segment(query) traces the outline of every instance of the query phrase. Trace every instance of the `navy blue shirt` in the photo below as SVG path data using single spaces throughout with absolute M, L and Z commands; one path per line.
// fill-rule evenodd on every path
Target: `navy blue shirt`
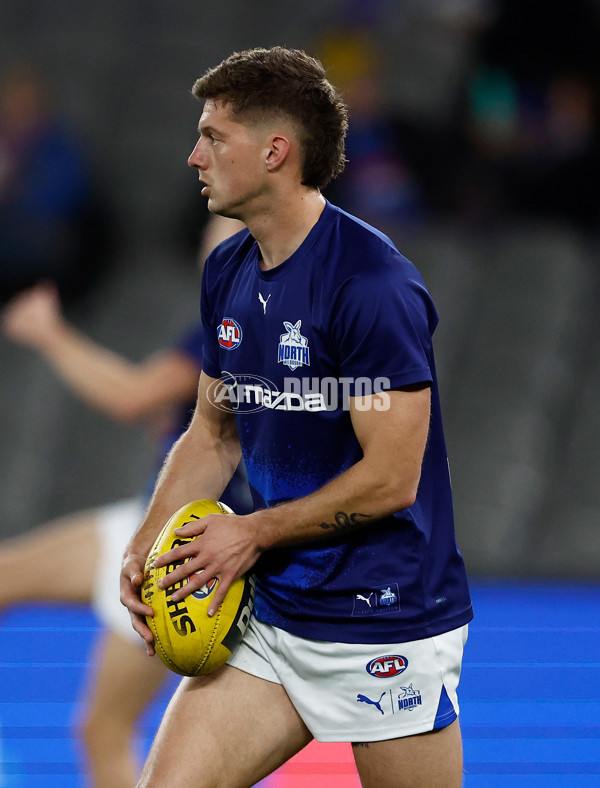
M 260 270 L 258 245 L 246 229 L 224 242 L 209 257 L 204 270 L 202 312 L 205 335 L 203 370 L 210 376 L 224 380 L 217 397 L 224 407 L 233 408 L 255 506 L 267 507 L 312 493 L 360 460 L 363 455 L 350 420 L 347 397 L 418 384 L 432 386 L 432 406 L 430 431 L 415 505 L 383 519 L 326 539 L 266 552 L 257 563 L 256 617 L 300 636 L 331 641 L 376 643 L 424 638 L 463 625 L 472 615 L 464 564 L 455 542 L 451 492 L 433 356 L 432 335 L 438 321 L 435 308 L 418 271 L 384 235 L 329 203 L 299 249 L 275 269 Z
M 148 486 L 148 498 L 152 493 L 156 482 L 156 478 L 172 445 L 188 427 L 194 412 L 196 401 L 195 397 L 187 402 L 182 403 L 172 409 L 170 420 L 164 433 L 159 439 L 156 475 L 153 475 Z M 238 514 L 246 514 L 253 511 L 253 503 L 250 495 L 244 466 L 242 461 L 227 487 L 219 499 L 230 507 Z M 197 366 L 199 378 L 202 367 L 204 333 L 200 321 L 182 333 L 172 348 L 172 352 L 176 352 L 188 359 Z

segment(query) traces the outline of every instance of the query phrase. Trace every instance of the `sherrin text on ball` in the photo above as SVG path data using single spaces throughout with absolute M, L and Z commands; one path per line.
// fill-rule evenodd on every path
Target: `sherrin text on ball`
M 174 531 L 187 523 L 213 513 L 232 514 L 232 510 L 223 503 L 208 499 L 192 501 L 177 511 L 164 526 L 147 558 L 141 598 L 153 609 L 154 615 L 147 617 L 147 623 L 153 634 L 156 653 L 168 668 L 181 675 L 191 676 L 211 673 L 224 664 L 241 640 L 249 621 L 254 600 L 255 587 L 253 575 L 242 576 L 232 583 L 223 602 L 213 616 L 207 616 L 218 580 L 214 577 L 202 587 L 181 600 L 172 600 L 172 594 L 188 582 L 186 578 L 164 589 L 159 588 L 159 581 L 172 571 L 180 562 L 162 567 L 155 567 L 156 557 L 200 537 L 180 537 Z

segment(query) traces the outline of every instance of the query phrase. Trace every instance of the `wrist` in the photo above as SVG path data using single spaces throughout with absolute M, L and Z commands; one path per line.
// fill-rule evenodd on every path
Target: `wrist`
M 75 330 L 68 325 L 65 321 L 57 321 L 46 328 L 44 332 L 38 336 L 36 344 L 39 350 L 49 356 L 60 354 L 63 352 L 68 342 L 75 338 L 76 334 Z
M 273 509 L 260 509 L 251 514 L 247 515 L 255 546 L 258 552 L 262 553 L 276 546 L 277 542 L 273 519 Z
M 138 557 L 144 564 L 157 538 L 144 538 L 143 534 L 137 533 L 127 546 L 124 553 L 124 557 Z

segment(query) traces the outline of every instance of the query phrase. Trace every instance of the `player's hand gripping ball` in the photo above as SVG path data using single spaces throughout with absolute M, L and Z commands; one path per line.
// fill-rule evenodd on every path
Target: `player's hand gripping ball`
M 224 664 L 241 640 L 249 621 L 254 599 L 255 585 L 252 575 L 244 575 L 232 583 L 222 604 L 211 618 L 207 614 L 218 580 L 214 578 L 201 588 L 179 601 L 173 601 L 170 596 L 187 582 L 187 578 L 165 589 L 158 588 L 158 582 L 182 562 L 157 568 L 154 564 L 156 558 L 167 551 L 201 537 L 180 537 L 173 533 L 176 528 L 212 513 L 233 514 L 232 510 L 220 502 L 207 499 L 192 502 L 183 507 L 172 516 L 163 528 L 147 558 L 141 594 L 143 601 L 153 608 L 154 616 L 147 616 L 147 623 L 154 636 L 155 651 L 166 666 L 176 673 L 187 676 L 211 673 Z

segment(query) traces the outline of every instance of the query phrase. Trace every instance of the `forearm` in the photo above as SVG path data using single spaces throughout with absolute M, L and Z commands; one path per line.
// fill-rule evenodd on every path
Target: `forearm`
M 193 575 L 203 569 L 209 577 L 219 577 L 220 583 L 213 601 L 216 609 L 222 600 L 230 583 L 253 566 L 262 553 L 276 548 L 347 536 L 346 532 L 355 529 L 367 529 L 380 519 L 412 505 L 416 499 L 429 424 L 430 396 L 428 387 L 417 391 L 390 391 L 388 411 L 382 413 L 371 407 L 362 412 L 351 403 L 351 415 L 356 435 L 363 451 L 362 458 L 345 471 L 311 494 L 280 505 L 244 516 L 208 515 L 201 520 L 185 525 L 178 533 L 186 537 L 202 535 L 202 539 L 192 539 L 161 556 L 162 565 L 179 562 L 163 582 L 170 584 L 189 578 L 172 599 L 181 599 L 201 586 L 202 578 Z
M 200 520 L 185 525 L 178 532 L 185 540 L 183 544 L 162 555 L 159 560 L 163 566 L 171 564 L 175 567 L 164 581 L 166 587 L 187 578 L 186 582 L 171 596 L 174 601 L 182 599 L 201 585 L 202 579 L 195 574 L 204 569 L 208 577 L 219 577 L 220 584 L 214 599 L 214 609 L 218 608 L 230 582 L 252 568 L 262 553 L 280 547 L 302 544 L 338 537 L 348 538 L 345 532 L 356 529 L 367 529 L 379 519 L 411 504 L 413 500 L 412 483 L 408 484 L 391 473 L 384 476 L 377 472 L 378 462 L 363 460 L 317 491 L 305 497 L 245 516 L 208 515 Z M 203 538 L 187 539 L 201 534 Z
M 136 365 L 91 340 L 66 323 L 54 331 L 52 336 L 40 350 L 66 385 L 88 404 L 100 410 L 110 417 L 121 420 L 127 420 L 132 410 L 131 403 L 135 401 L 138 391 L 138 386 Z
M 415 500 L 419 474 L 406 475 L 382 468 L 376 463 L 363 459 L 317 491 L 307 496 L 269 509 L 261 510 L 249 516 L 252 526 L 255 530 L 255 541 L 261 551 L 296 544 L 329 538 L 349 531 L 367 527 L 372 523 L 395 512 L 409 507 Z
M 372 522 L 411 506 L 416 499 L 429 426 L 430 410 L 430 392 L 427 386 L 418 390 L 389 392 L 387 396 L 389 410 L 379 412 L 373 407 L 362 413 L 352 406 L 351 412 L 354 428 L 363 449 L 362 459 L 318 490 L 303 498 L 252 515 L 257 544 L 261 550 L 325 538 L 357 528 L 368 527 Z
M 232 436 L 225 440 L 216 440 L 208 431 L 188 429 L 172 447 L 160 473 L 143 522 L 130 544 L 128 551 L 147 554 L 163 526 L 176 510 L 193 500 L 208 498 L 218 500 L 231 478 L 239 462 L 241 454 L 238 441 Z

